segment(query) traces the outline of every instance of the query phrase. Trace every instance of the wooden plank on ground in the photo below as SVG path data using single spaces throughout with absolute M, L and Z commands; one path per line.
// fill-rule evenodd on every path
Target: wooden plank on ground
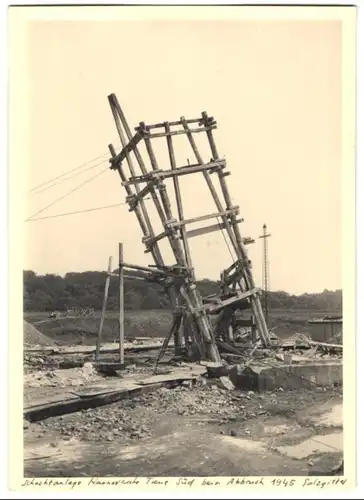
M 114 390 L 107 393 L 98 394 L 88 397 L 82 397 L 76 396 L 73 398 L 58 402 L 45 404 L 40 406 L 26 408 L 23 413 L 24 419 L 31 421 L 38 421 L 47 418 L 75 412 L 85 409 L 108 405 L 124 399 L 156 390 L 162 387 L 163 383 L 155 383 L 143 387 L 139 386 L 131 387 L 124 387 L 119 390 Z
M 343 345 L 339 344 L 331 344 L 322 342 L 312 341 L 307 342 L 312 346 L 325 347 L 332 349 L 343 349 Z
M 26 410 L 32 408 L 41 407 L 48 404 L 54 404 L 62 402 L 67 401 L 75 397 L 73 393 L 69 391 L 64 391 L 56 394 L 43 396 L 33 397 L 29 400 L 24 400 L 24 409 Z M 24 390 L 29 391 L 29 387 Z
M 206 370 L 199 370 L 199 373 L 189 372 L 184 371 L 167 374 L 156 375 L 143 380 L 136 382 L 141 385 L 147 385 L 157 383 L 171 382 L 175 381 L 177 382 L 185 380 L 193 380 L 199 378 L 202 374 L 206 372 Z
M 119 383 L 119 387 L 116 386 L 112 387 L 103 386 L 86 388 L 76 391 L 72 391 L 72 394 L 76 395 L 81 398 L 90 397 L 111 393 L 117 391 L 121 391 L 123 390 L 128 391 L 139 388 L 138 384 L 134 382 L 127 382 L 123 381 L 122 383 Z
M 76 350 L 68 349 L 70 350 L 63 350 L 60 348 L 53 349 L 25 348 L 24 351 L 25 354 L 32 354 L 40 353 L 38 354 L 56 355 L 60 356 L 65 355 L 73 355 L 82 354 L 91 355 L 95 353 L 95 348 L 92 346 L 84 346 L 84 348 Z M 145 344 L 125 344 L 124 350 L 133 352 L 153 350 L 161 348 L 162 342 L 157 343 Z M 100 355 L 104 354 L 119 353 L 119 348 L 109 348 L 105 349 L 100 349 Z M 172 343 L 169 344 L 172 346 Z

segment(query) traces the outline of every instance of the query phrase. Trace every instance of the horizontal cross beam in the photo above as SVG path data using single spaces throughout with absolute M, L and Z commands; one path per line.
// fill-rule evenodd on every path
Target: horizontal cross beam
M 189 224 L 202 221 L 226 216 L 237 215 L 239 214 L 239 208 L 240 207 L 236 206 L 228 210 L 223 211 L 211 214 L 209 214 L 190 219 L 185 219 L 176 223 L 175 226 L 180 226 Z M 223 227 L 223 224 L 220 225 Z
M 192 238 L 201 235 L 206 234 L 220 230 L 224 229 L 223 225 L 218 223 L 213 225 L 208 226 L 201 228 L 194 229 L 187 232 L 186 235 L 188 238 Z M 244 238 L 243 242 L 244 242 L 245 245 L 251 244 L 256 242 L 251 238 Z M 243 222 L 243 219 L 240 219 L 234 222 L 239 223 Z
M 160 123 L 147 125 L 144 126 L 148 129 L 153 129 L 165 127 L 166 123 L 170 126 L 174 126 L 183 125 L 183 122 L 180 120 L 176 121 L 164 122 Z M 202 121 L 201 117 L 198 118 L 187 119 L 184 121 L 188 124 L 190 124 L 201 123 Z M 135 130 L 139 130 L 139 127 L 136 127 Z
M 157 273 L 163 275 L 165 274 L 165 271 L 157 268 L 146 267 L 144 266 L 130 264 L 124 263 L 122 265 L 124 269 L 130 269 L 143 271 L 153 273 Z
M 157 138 L 174 136 L 179 135 L 183 135 L 192 133 L 198 133 L 210 131 L 217 128 L 216 124 L 211 126 L 192 129 L 186 130 L 184 129 L 171 131 L 167 132 L 153 133 L 149 133 L 148 129 L 144 129 L 138 128 L 138 133 L 145 137 L 150 139 Z
M 157 275 L 153 273 L 147 273 L 140 271 L 125 271 L 124 274 L 124 278 L 126 279 L 150 281 L 158 283 L 161 282 L 159 281 L 165 277 L 163 276 Z M 111 277 L 119 277 L 119 274 L 115 273 L 106 273 Z
M 224 211 L 211 214 L 205 215 L 190 219 L 185 219 L 181 221 L 177 221 L 169 224 L 170 228 L 179 228 L 186 225 L 202 221 L 220 217 L 225 216 L 230 216 L 233 214 L 239 214 L 239 207 L 236 206 L 229 210 Z M 157 242 L 169 235 L 168 230 L 159 234 L 153 238 L 149 238 L 148 241 L 149 245 L 152 245 Z M 217 225 L 219 229 L 223 229 L 225 227 L 221 224 Z M 147 252 L 151 251 L 148 248 Z M 243 221 L 243 219 L 240 220 Z
M 190 166 L 189 165 L 181 167 L 171 170 L 159 170 L 153 171 L 145 175 L 130 178 L 129 180 L 122 183 L 123 186 L 127 186 L 142 183 L 147 183 L 152 181 L 155 179 L 162 179 L 185 175 L 193 173 L 201 172 L 207 170 L 215 171 L 225 168 L 226 164 L 225 160 L 216 160 L 218 161 L 213 161 L 206 164 L 198 164 Z
M 205 310 L 207 312 L 211 313 L 215 311 L 228 306 L 231 305 L 236 302 L 250 297 L 256 294 L 260 294 L 260 289 L 256 288 L 243 292 L 237 292 L 235 296 L 221 301 L 220 303 L 216 304 L 204 304 L 201 309 Z

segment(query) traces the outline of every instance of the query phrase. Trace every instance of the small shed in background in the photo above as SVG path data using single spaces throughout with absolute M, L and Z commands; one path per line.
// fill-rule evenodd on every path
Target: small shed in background
M 342 332 L 342 316 L 326 316 L 320 319 L 310 320 L 307 323 L 311 325 L 310 332 L 312 340 L 320 342 L 327 342 L 331 339 L 338 338 Z

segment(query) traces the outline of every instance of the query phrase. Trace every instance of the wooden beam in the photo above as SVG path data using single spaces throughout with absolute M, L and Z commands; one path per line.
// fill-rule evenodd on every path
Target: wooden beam
M 181 116 L 181 119 L 183 126 L 187 133 L 187 137 L 195 156 L 198 163 L 202 164 L 204 163 L 201 155 L 198 149 L 192 133 L 191 133 L 188 125 L 185 118 Z M 221 202 L 215 187 L 210 176 L 207 171 L 204 171 L 203 174 L 211 194 L 218 210 L 221 212 L 223 211 L 223 206 Z M 230 238 L 233 247 L 238 258 L 242 257 L 240 249 L 233 230 L 226 216 L 223 216 L 222 219 Z M 219 158 L 214 157 L 215 162 Z M 209 131 L 208 133 L 210 134 L 213 132 Z
M 225 281 L 226 285 L 231 286 L 229 285 L 234 284 L 238 285 L 244 275 L 243 271 L 238 269 L 239 270 L 235 271 L 232 275 L 226 277 Z
M 204 164 L 198 164 L 190 166 L 189 165 L 170 170 L 155 170 L 142 176 L 133 177 L 126 181 L 121 184 L 124 186 L 128 186 L 137 184 L 142 183 L 148 183 L 153 179 L 158 178 L 162 179 L 169 178 L 177 176 L 181 176 L 193 173 L 198 173 L 207 170 L 211 170 L 211 171 L 223 169 L 226 165 L 225 160 L 219 160 L 217 161 L 211 162 Z
M 135 210 L 140 201 L 154 189 L 156 183 L 156 179 L 152 179 L 139 193 L 131 195 L 131 196 L 127 198 L 127 202 L 129 203 L 131 210 Z
M 132 138 L 129 126 L 115 95 L 111 93 L 108 97 L 109 102 L 115 123 L 122 146 L 126 147 L 127 141 L 124 133 L 124 129 L 129 140 Z M 139 213 L 143 215 L 146 227 L 141 226 L 143 232 L 143 236 L 146 238 L 154 237 L 153 229 L 150 218 L 145 205 L 145 200 L 140 200 L 140 211 Z M 157 244 L 155 243 L 152 249 L 152 254 L 156 264 L 164 265 L 163 258 L 160 250 Z M 145 167 L 136 146 L 134 153 L 143 174 L 148 173 Z M 136 173 L 132 159 L 129 153 L 127 153 L 126 157 L 130 172 L 133 177 L 135 177 Z M 140 192 L 137 184 L 135 187 L 136 193 Z M 132 194 L 129 189 L 125 186 L 128 195 Z M 119 175 L 122 168 L 119 168 Z
M 160 278 L 158 279 L 154 277 L 144 276 L 134 276 L 129 275 L 131 276 L 125 276 L 125 280 L 142 281 L 152 282 L 158 284 L 162 284 L 161 281 L 164 278 Z
M 124 261 L 123 254 L 123 244 L 119 242 L 119 360 L 122 365 L 124 362 L 124 278 L 123 259 Z
M 159 184 L 158 187 L 159 192 L 166 218 L 161 219 L 162 224 L 166 227 L 167 222 L 174 219 L 172 211 L 172 208 L 168 194 L 164 184 Z M 174 238 L 171 233 L 169 236 L 169 243 L 174 254 L 176 261 L 179 265 L 186 266 L 187 263 L 185 257 L 182 246 L 180 240 Z M 153 170 L 157 171 L 159 170 L 157 160 L 153 149 L 152 142 L 149 137 L 145 136 L 144 139 L 147 151 Z M 171 231 L 176 232 L 175 228 L 171 225 Z
M 177 209 L 180 222 L 184 220 L 184 217 L 182 201 L 180 186 L 178 177 L 174 175 L 173 179 Z M 188 240 L 186 235 L 186 231 L 185 226 L 181 226 L 180 231 L 184 249 L 187 266 L 191 269 L 193 268 L 191 255 Z M 174 171 L 176 170 L 176 163 L 172 137 L 167 135 L 167 144 L 169 155 L 171 170 Z M 165 127 L 166 132 L 170 132 L 170 124 L 166 122 Z M 195 280 L 195 274 L 192 269 L 191 274 L 193 279 Z
M 138 129 L 140 134 L 141 134 L 151 139 L 156 138 L 166 137 L 169 136 L 182 135 L 188 133 L 186 130 L 179 130 L 167 132 L 155 133 L 150 134 L 150 133 L 142 131 Z M 218 127 L 215 125 L 208 127 L 203 127 L 196 129 L 190 129 L 189 132 L 195 134 L 195 133 L 206 132 L 213 129 L 215 129 Z
M 128 269 L 126 268 L 132 269 L 149 272 L 151 273 L 155 273 L 159 274 L 166 275 L 166 271 L 161 269 L 159 269 L 156 267 L 148 267 L 137 265 L 125 263 L 123 263 L 123 265 L 124 269 Z
M 110 255 L 108 263 L 108 274 L 106 279 L 102 309 L 99 327 L 96 348 L 95 359 L 99 361 L 100 354 L 100 350 L 102 333 L 105 316 L 107 304 L 108 294 L 110 282 L 110 275 L 112 268 L 112 258 Z
M 212 312 L 221 308 L 223 308 L 228 306 L 240 300 L 242 300 L 250 297 L 259 293 L 261 292 L 258 288 L 254 288 L 245 292 L 237 292 L 236 296 L 223 300 L 222 300 L 220 304 L 204 304 L 203 309 L 209 312 Z
M 257 327 L 262 343 L 267 346 L 271 345 L 269 333 L 259 298 L 255 295 L 253 295 L 251 305 L 257 326 Z M 239 226 L 236 222 L 234 214 L 231 218 L 231 226 L 227 224 L 227 230 L 230 238 L 238 257 L 242 259 L 244 264 L 248 259 Z M 219 172 L 219 179 L 221 188 L 227 209 L 232 207 L 232 202 L 225 178 L 223 172 Z M 254 288 L 255 285 L 253 276 L 249 266 L 244 265 L 244 276 L 240 284 L 243 291 L 245 284 L 250 288 Z M 208 129 L 207 136 L 211 150 L 213 159 L 218 160 L 219 156 L 212 131 Z M 202 120 L 206 127 L 211 121 L 206 112 L 202 112 Z M 192 145 L 194 142 L 193 136 L 189 135 L 189 139 Z M 188 129 L 188 125 L 184 125 L 184 129 Z M 209 176 L 205 176 L 207 181 L 212 181 L 206 178 Z M 210 182 L 208 182 L 209 186 L 210 188 Z
M 102 393 L 92 395 L 85 397 L 74 395 L 63 400 L 59 401 L 42 404 L 35 406 L 23 409 L 23 415 L 26 420 L 33 422 L 45 419 L 53 416 L 57 416 L 77 412 L 89 408 L 94 408 L 114 403 L 124 399 L 154 391 L 171 382 L 163 383 L 157 383 L 146 385 L 140 385 L 132 382 L 121 384 L 120 389 L 112 388 L 108 390 L 104 389 Z
M 254 244 L 255 242 L 255 240 L 253 238 L 249 237 L 244 237 L 243 239 L 244 245 Z
M 160 128 L 165 127 L 165 122 L 161 123 L 153 124 L 150 125 L 148 124 L 144 126 L 149 130 L 150 129 Z M 186 120 L 188 124 L 200 123 L 201 121 L 201 117 L 198 118 Z M 174 126 L 181 125 L 182 123 L 180 120 L 178 121 L 174 121 L 168 122 L 170 126 Z M 135 130 L 139 130 L 139 127 L 136 127 Z
M 188 238 L 192 238 L 198 236 L 221 230 L 222 229 L 220 225 L 221 224 L 215 224 L 213 225 L 208 226 L 201 228 L 193 229 L 187 232 L 186 234 Z
M 159 282 L 164 277 L 162 276 L 158 277 L 157 278 L 156 273 L 145 273 L 140 271 L 136 271 L 130 272 L 132 271 L 125 270 L 124 273 L 124 279 L 127 280 L 142 280 Z M 109 276 L 111 277 L 115 277 L 119 278 L 119 273 L 110 273 Z
M 177 222 L 176 226 L 184 225 L 202 221 L 220 217 L 226 217 L 238 212 L 238 207 L 233 207 L 232 209 L 211 214 L 200 216 L 190 219 L 186 219 L 183 221 Z
M 134 209 L 135 213 L 143 234 L 144 239 L 149 240 L 151 236 L 149 230 L 150 232 L 150 221 L 148 222 L 148 215 L 146 212 L 146 208 L 143 199 Z M 155 262 L 164 262 L 160 261 L 161 255 L 158 246 L 156 243 L 147 250 L 152 253 Z M 120 162 L 118 168 L 119 176 L 124 183 L 127 180 Z M 110 153 L 114 159 L 116 157 L 116 153 L 114 148 L 111 143 L 109 146 Z M 125 186 L 125 189 L 128 196 L 133 196 L 134 194 L 130 186 Z M 117 120 L 117 117 L 114 118 Z
M 122 109 L 115 95 L 111 93 L 108 97 L 111 108 L 122 145 L 126 147 L 126 143 L 123 128 L 129 141 L 133 139 L 132 133 Z M 155 236 L 149 215 L 146 209 L 144 198 L 139 202 L 144 215 L 149 234 L 144 236 L 144 242 L 147 250 L 152 252 L 154 260 L 157 265 L 163 265 L 164 263 L 162 255 L 157 242 L 153 241 Z M 145 176 L 148 172 L 137 144 L 133 148 L 133 152 L 142 173 Z M 163 212 L 161 209 L 158 197 L 154 190 L 152 190 L 151 195 L 162 222 L 165 220 Z M 173 288 L 168 288 L 167 293 L 174 307 L 176 306 L 176 290 Z M 132 177 L 136 176 L 130 156 L 129 152 L 126 152 L 126 156 Z M 138 194 L 140 187 L 136 184 L 135 188 Z
M 165 178 L 176 176 L 185 175 L 192 173 L 196 173 L 207 170 L 220 170 L 226 167 L 226 162 L 222 158 L 217 160 L 213 161 L 207 163 L 191 165 L 187 165 L 171 170 L 161 170 L 152 174 L 153 176 L 157 176 Z
M 199 228 L 191 230 L 186 233 L 188 238 L 192 238 L 203 234 L 206 234 L 220 230 L 222 230 L 225 228 L 220 224 L 216 224 L 208 226 L 201 228 Z M 254 240 L 250 239 L 249 238 L 246 244 L 250 244 L 254 243 Z
M 173 223 L 173 226 L 177 228 L 180 227 L 190 224 L 202 221 L 211 219 L 230 215 L 237 210 L 235 207 L 234 209 L 216 213 L 196 217 L 196 218 L 180 220 Z M 154 242 L 158 242 L 159 241 L 168 235 L 166 231 L 164 231 L 156 236 L 153 240 Z M 224 227 L 221 223 L 218 228 L 224 229 Z
M 116 169 L 119 163 L 120 163 L 126 158 L 128 154 L 134 150 L 134 149 L 142 139 L 141 133 L 137 132 L 134 136 L 129 143 L 126 144 L 116 157 L 111 159 L 111 168 Z

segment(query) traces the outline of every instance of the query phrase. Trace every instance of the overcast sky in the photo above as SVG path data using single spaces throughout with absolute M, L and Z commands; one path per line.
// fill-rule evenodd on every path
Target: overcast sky
M 341 26 L 339 22 L 238 21 L 68 22 L 30 22 L 27 37 L 27 84 L 29 108 L 24 112 L 31 130 L 26 183 L 29 189 L 103 154 L 85 169 L 107 159 L 109 142 L 120 148 L 107 97 L 112 91 L 116 94 L 132 128 L 142 121 L 151 123 L 177 119 L 181 116 L 198 117 L 204 109 L 217 120 L 216 141 L 220 156 L 225 157 L 232 176 L 227 178 L 234 202 L 240 206 L 245 222 L 241 227 L 244 235 L 256 238 L 265 222 L 272 235 L 269 241 L 270 279 L 272 289 L 296 293 L 313 292 L 341 288 Z M 126 205 L 117 208 L 25 223 L 26 241 L 24 267 L 43 274 L 106 269 L 109 254 L 117 266 L 117 242 L 123 241 L 126 262 L 152 264 L 150 255 L 145 254 L 137 221 Z M 125 192 L 116 173 L 107 171 L 44 212 L 39 217 L 86 209 L 125 201 Z M 192 253 L 198 278 L 217 278 L 221 270 L 231 265 L 231 257 L 220 232 L 192 240 Z M 25 219 L 107 167 L 106 162 L 39 194 L 27 194 Z M 186 216 L 193 216 L 215 211 L 203 179 L 195 175 L 184 178 L 182 185 Z M 257 283 L 262 283 L 262 241 L 248 247 Z M 178 145 L 180 166 L 194 160 L 184 137 Z M 164 167 L 165 152 L 159 149 Z

